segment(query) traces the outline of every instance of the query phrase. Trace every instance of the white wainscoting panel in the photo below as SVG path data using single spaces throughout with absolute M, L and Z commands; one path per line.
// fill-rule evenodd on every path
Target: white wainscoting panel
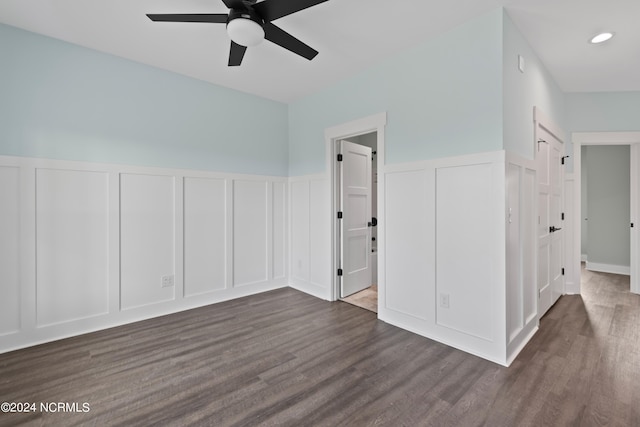
M 505 283 L 505 250 L 506 244 L 505 225 L 505 152 L 499 151 L 403 164 L 384 165 L 380 182 L 385 201 L 381 224 L 384 233 L 379 243 L 383 245 L 384 256 L 380 258 L 382 276 L 378 278 L 379 290 L 379 319 L 435 340 L 501 364 L 506 364 Z
M 174 276 L 175 284 L 175 217 L 175 180 L 174 176 L 137 174 L 126 173 L 120 176 L 121 266 L 121 308 L 125 310 L 174 299 L 175 286 L 162 287 L 161 276 Z
M 288 257 L 288 178 L 276 177 L 31 158 L 0 156 L 0 274 L 2 293 L 0 300 L 0 353 L 37 344 L 215 303 L 286 286 L 289 280 Z M 168 276 L 174 282 L 163 285 L 162 276 Z
M 308 180 L 293 181 L 290 186 L 291 210 L 291 278 L 298 281 L 308 282 L 310 276 L 309 272 L 310 252 L 310 192 L 309 188 L 310 184 Z
M 326 289 L 330 286 L 331 276 L 330 259 L 331 261 L 331 242 L 330 238 L 331 226 L 327 208 L 329 204 L 329 193 L 326 179 L 311 179 L 309 182 L 309 219 L 310 223 L 309 230 L 309 280 L 313 285 Z
M 0 166 L 0 279 L 2 291 L 2 298 L 0 298 L 0 336 L 16 332 L 20 330 L 21 313 L 20 308 L 20 279 L 19 275 L 20 261 L 20 244 L 19 240 L 20 220 L 19 204 L 20 174 L 20 169 L 16 167 Z
M 290 198 L 290 286 L 320 298 L 327 300 L 331 298 L 331 220 L 329 208 L 330 202 L 330 193 L 328 187 L 328 181 L 325 175 L 310 175 L 290 178 L 289 190 Z
M 535 256 L 537 243 L 536 224 L 537 214 L 536 216 L 537 182 L 537 177 L 534 165 L 523 166 L 521 200 L 522 204 L 521 213 L 522 217 L 521 222 L 524 226 L 522 234 L 523 260 L 522 278 L 523 282 L 523 312 L 525 325 L 534 321 L 537 325 L 537 301 L 536 260 Z
M 386 308 L 424 320 L 435 320 L 435 251 L 435 220 L 433 206 L 427 203 L 435 197 L 435 183 L 433 170 L 389 172 L 384 175 L 385 200 L 386 204 L 384 213 L 386 229 L 385 233 L 386 263 L 384 292 Z
M 491 226 L 495 218 L 495 207 L 492 202 L 493 188 L 500 184 L 492 179 L 492 163 L 438 168 L 436 174 L 436 257 L 437 291 L 439 299 L 442 295 L 449 295 L 449 308 L 439 304 L 437 311 L 437 324 L 492 342 L 495 338 L 492 329 L 493 317 L 500 308 L 493 290 L 497 272 L 493 270 L 495 253 L 490 249 L 494 246 L 495 232 Z
M 108 174 L 103 172 L 36 169 L 36 229 L 37 265 L 36 269 L 37 323 L 40 326 L 101 315 L 108 313 L 108 235 L 109 229 Z
M 538 294 L 536 282 L 537 218 L 537 207 L 536 202 L 538 198 L 535 162 L 509 153 L 506 160 L 506 194 L 507 212 L 506 233 L 507 237 L 506 248 L 506 300 L 507 362 L 510 363 L 517 355 L 537 329 L 538 323 L 537 308 Z
M 233 239 L 234 262 L 233 279 L 234 286 L 243 286 L 249 284 L 268 281 L 268 232 L 271 221 L 271 214 L 268 204 L 267 191 L 268 187 L 266 181 L 240 180 L 235 180 L 233 187 Z
M 273 273 L 273 279 L 285 279 L 287 274 L 286 268 L 287 262 L 287 186 L 285 182 L 272 182 L 273 190 L 272 189 L 273 210 L 273 247 L 272 251 L 273 255 L 272 267 Z
M 227 238 L 226 233 L 228 226 L 227 186 L 229 180 L 223 179 L 192 177 L 184 177 L 184 296 L 192 296 L 214 291 L 225 289 L 227 282 Z
M 522 269 L 521 230 L 521 195 L 522 179 L 520 166 L 508 163 L 506 167 L 507 202 L 507 239 L 506 262 L 507 268 L 506 272 L 507 322 L 507 336 L 510 341 L 514 339 L 524 326 L 523 305 Z

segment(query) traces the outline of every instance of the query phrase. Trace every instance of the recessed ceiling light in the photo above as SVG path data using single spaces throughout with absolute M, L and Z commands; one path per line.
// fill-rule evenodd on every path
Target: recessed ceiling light
M 609 32 L 604 32 L 598 34 L 591 38 L 589 42 L 593 44 L 597 44 L 602 43 L 609 40 L 613 37 L 615 33 Z

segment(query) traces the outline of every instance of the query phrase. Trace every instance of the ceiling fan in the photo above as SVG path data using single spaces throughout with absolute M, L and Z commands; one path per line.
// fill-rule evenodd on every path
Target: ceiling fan
M 248 46 L 255 46 L 266 39 L 288 50 L 309 60 L 314 58 L 318 52 L 272 23 L 272 21 L 327 1 L 328 0 L 267 0 L 260 2 L 256 0 L 221 0 L 230 10 L 229 14 L 146 14 L 153 22 L 188 22 L 211 23 L 226 23 L 227 32 L 231 40 L 231 45 L 228 66 L 240 66 Z

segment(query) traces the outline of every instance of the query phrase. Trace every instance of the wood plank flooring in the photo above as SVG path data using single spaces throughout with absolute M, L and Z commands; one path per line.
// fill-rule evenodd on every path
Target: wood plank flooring
M 563 426 L 640 426 L 640 296 L 629 294 L 628 277 L 584 272 L 582 296 L 563 296 L 542 320 L 541 329 L 509 368 L 505 368 L 376 320 L 375 313 L 341 302 L 329 303 L 288 288 L 0 355 L 0 402 L 66 402 L 89 403 L 89 413 L 0 413 L 0 426 L 33 425 L 149 426 L 154 425 L 253 426 Z
M 378 292 L 377 285 L 371 285 L 371 286 L 361 291 L 341 299 L 343 301 L 356 306 L 366 309 L 375 313 L 377 313 L 378 305 Z

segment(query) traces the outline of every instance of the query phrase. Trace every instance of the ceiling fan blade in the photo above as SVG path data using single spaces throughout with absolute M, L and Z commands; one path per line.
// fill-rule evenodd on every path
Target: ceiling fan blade
M 214 23 L 226 23 L 228 16 L 227 14 L 146 14 L 150 19 L 155 22 L 191 22 Z
M 261 2 L 256 3 L 251 7 L 266 21 L 271 21 L 322 3 L 329 0 L 266 0 Z
M 278 27 L 268 22 L 265 22 L 263 27 L 265 32 L 265 38 L 270 41 L 284 48 L 309 60 L 312 60 L 318 53 L 317 51 Z
M 230 9 L 244 9 L 245 7 L 242 0 L 222 0 L 225 5 Z
M 229 57 L 228 66 L 240 66 L 247 48 L 232 41 L 231 40 L 231 44 Z

